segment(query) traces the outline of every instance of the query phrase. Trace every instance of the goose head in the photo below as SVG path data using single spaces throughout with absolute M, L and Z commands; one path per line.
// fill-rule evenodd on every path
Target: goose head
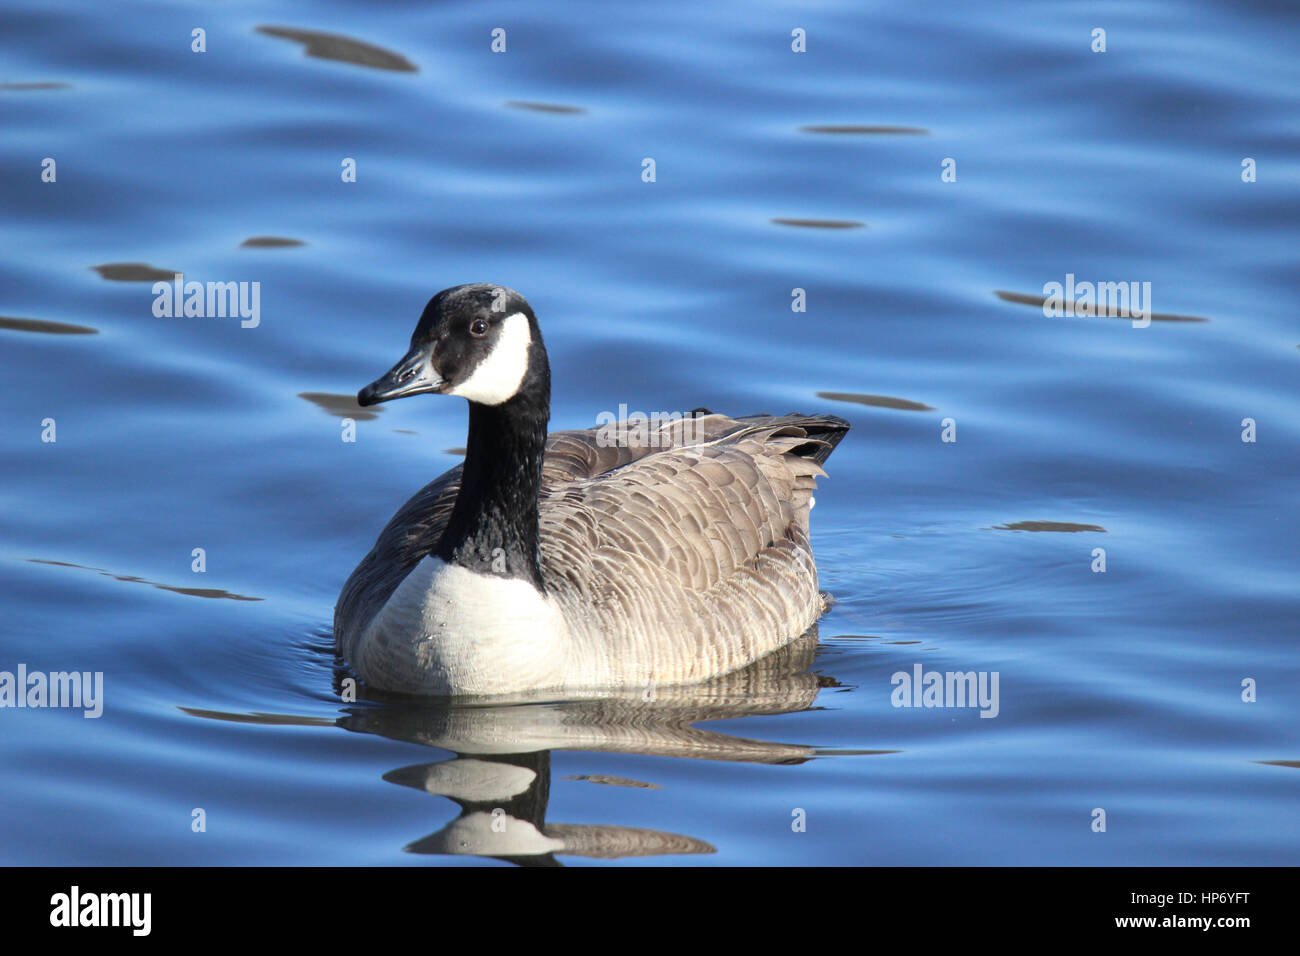
M 384 375 L 358 392 L 357 401 L 362 407 L 423 393 L 454 395 L 484 406 L 499 406 L 523 396 L 531 396 L 545 406 L 549 401 L 549 368 L 537 321 L 527 301 L 514 290 L 498 285 L 483 283 L 451 287 L 440 292 L 428 302 L 412 335 L 406 355 Z

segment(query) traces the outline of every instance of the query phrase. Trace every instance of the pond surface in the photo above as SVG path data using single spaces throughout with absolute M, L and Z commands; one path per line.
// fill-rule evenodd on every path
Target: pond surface
M 12 0 L 2 37 L 4 255 L 0 259 L 1 672 L 102 672 L 101 717 L 70 709 L 0 709 L 0 862 L 63 864 L 996 864 L 1294 864 L 1300 861 L 1300 564 L 1297 560 L 1300 154 L 1296 7 L 1255 2 L 702 4 L 124 3 L 88 7 Z M 460 458 L 464 403 L 429 397 L 361 411 L 350 397 L 399 358 L 424 302 L 440 287 L 492 281 L 521 290 L 539 314 L 554 369 L 553 428 L 585 427 L 612 411 L 836 412 L 854 423 L 819 488 L 813 527 L 822 585 L 838 602 L 813 635 L 745 674 L 658 697 L 471 708 L 341 699 L 330 628 L 337 590 L 397 506 Z M 180 272 L 186 281 L 259 283 L 243 317 L 157 316 L 153 283 Z M 1042 300 L 1089 283 L 1131 283 L 1151 320 L 1045 312 Z M 987 706 L 902 707 L 901 676 L 973 672 L 995 696 Z

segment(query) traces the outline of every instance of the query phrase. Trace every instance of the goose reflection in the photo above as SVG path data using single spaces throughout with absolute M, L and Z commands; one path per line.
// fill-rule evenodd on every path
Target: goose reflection
M 460 809 L 459 815 L 439 830 L 404 847 L 408 852 L 431 855 L 474 855 L 530 866 L 555 866 L 557 854 L 606 859 L 674 854 L 706 854 L 715 852 L 713 845 L 689 836 L 629 826 L 547 823 L 545 819 L 551 779 L 549 751 L 506 755 L 460 756 L 446 761 L 403 768 L 386 773 L 383 779 L 452 800 Z
M 847 753 L 805 745 L 739 737 L 694 726 L 709 721 L 811 709 L 821 688 L 839 686 L 834 679 L 811 673 L 818 638 L 815 626 L 794 642 L 741 670 L 700 684 L 645 689 L 640 692 L 606 692 L 598 697 L 558 701 L 455 698 L 413 701 L 362 689 L 358 705 L 348 707 L 337 720 L 264 714 L 243 715 L 184 709 L 196 717 L 257 723 L 327 725 L 453 752 L 451 759 L 397 768 L 384 774 L 383 780 L 455 802 L 461 812 L 442 828 L 405 846 L 408 853 L 489 857 L 520 865 L 559 866 L 558 856 L 613 858 L 714 853 L 714 846 L 692 836 L 626 826 L 553 823 L 546 820 L 551 783 L 551 750 L 569 750 L 773 764 L 798 764 L 817 756 Z M 347 690 L 347 675 L 340 671 L 335 674 L 335 692 Z M 883 750 L 851 753 L 893 753 Z

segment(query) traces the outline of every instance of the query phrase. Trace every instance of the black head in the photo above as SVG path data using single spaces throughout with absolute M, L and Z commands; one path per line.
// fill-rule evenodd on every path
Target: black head
M 421 393 L 457 395 L 476 403 L 496 406 L 528 394 L 545 404 L 549 402 L 549 370 L 540 331 L 530 305 L 516 292 L 503 286 L 481 283 L 451 287 L 438 293 L 428 303 L 411 338 L 408 353 L 385 375 L 358 392 L 358 404 L 366 406 Z

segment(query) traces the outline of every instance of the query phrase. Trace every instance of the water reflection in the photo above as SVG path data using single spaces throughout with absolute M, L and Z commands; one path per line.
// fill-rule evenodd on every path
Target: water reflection
M 0 90 L 11 91 L 28 91 L 59 90 L 71 88 L 71 84 L 65 82 L 49 81 L 37 81 L 35 82 L 12 82 L 0 83 Z
M 1038 308 L 1044 308 L 1050 301 L 1058 305 L 1067 317 L 1075 317 L 1075 304 L 1069 300 L 1051 299 L 1047 295 L 1018 293 L 1004 290 L 995 290 L 994 294 L 1004 301 L 1032 306 Z M 1092 305 L 1093 315 L 1078 315 L 1082 318 L 1095 317 L 1107 317 L 1129 319 L 1133 317 L 1128 311 L 1113 308 L 1108 304 L 1100 303 Z M 1207 317 L 1153 312 L 1147 317 L 1153 321 L 1202 323 L 1211 321 Z
M 92 327 L 46 320 L 14 317 L 0 316 L 0 329 L 59 335 L 98 334 L 98 330 Z
M 661 785 L 632 779 L 604 774 L 578 774 L 562 778 L 567 781 L 586 782 L 601 785 L 623 787 L 634 789 L 662 789 Z
M 833 401 L 848 402 L 878 407 L 882 407 L 900 410 L 925 411 L 933 411 L 933 407 L 919 402 L 888 396 L 841 392 L 820 391 L 816 393 L 818 397 Z
M 774 218 L 770 220 L 775 224 L 805 228 L 838 229 L 850 229 L 866 227 L 864 222 L 852 220 L 817 219 L 810 218 Z
M 711 844 L 693 837 L 657 830 L 616 825 L 546 823 L 551 777 L 549 751 L 507 756 L 460 757 L 447 761 L 398 769 L 384 775 L 384 780 L 449 799 L 459 807 L 459 814 L 442 828 L 404 847 L 407 852 L 425 855 L 463 855 L 495 858 L 522 865 L 558 866 L 557 855 L 608 859 L 665 855 L 706 854 L 717 852 Z
M 334 60 L 384 70 L 407 72 L 418 72 L 418 67 L 401 55 L 371 44 L 338 34 L 289 27 L 264 25 L 256 28 L 259 33 L 304 43 L 304 54 L 310 57 Z
M 110 263 L 89 267 L 94 271 L 98 272 L 102 278 L 113 281 L 144 282 L 172 281 L 178 273 L 172 270 L 159 269 L 144 263 Z
M 508 101 L 505 105 L 510 108 L 529 110 L 539 112 L 557 114 L 582 114 L 586 112 L 585 108 L 570 105 L 529 101 Z
M 250 602 L 263 600 L 263 598 L 233 593 L 224 589 L 184 587 L 164 584 L 131 575 L 120 575 L 104 569 L 67 562 L 47 559 L 27 558 L 28 562 L 42 565 L 92 571 L 100 575 L 109 577 L 115 580 L 130 583 L 140 583 L 162 590 L 184 595 L 213 599 L 224 599 Z
M 241 247 L 266 248 L 276 248 L 305 246 L 305 242 L 301 240 L 287 237 L 269 236 L 257 236 L 246 239 L 241 243 Z
M 738 672 L 696 685 L 607 693 L 583 699 L 411 699 L 362 690 L 363 703 L 347 706 L 333 723 L 340 728 L 453 752 L 453 758 L 397 768 L 384 774 L 383 780 L 450 800 L 460 808 L 455 819 L 404 847 L 411 853 L 491 857 L 523 865 L 558 865 L 557 856 L 612 858 L 716 852 L 711 844 L 691 836 L 629 826 L 556 823 L 546 821 L 552 778 L 549 754 L 554 750 L 633 754 L 768 764 L 799 764 L 817 756 L 896 753 L 892 750 L 830 751 L 809 745 L 739 737 L 694 726 L 705 721 L 810 710 L 823 687 L 839 687 L 835 680 L 811 672 L 818 639 L 815 626 L 797 641 Z M 206 719 L 280 725 L 329 726 L 328 719 L 268 714 L 238 714 L 183 708 L 186 713 Z M 663 794 L 665 789 L 653 782 L 591 773 L 567 778 Z M 346 675 L 338 672 L 335 691 L 344 691 Z
M 927 135 L 931 132 L 925 128 L 905 126 L 842 124 L 829 124 L 825 125 L 809 125 L 801 127 L 802 132 L 821 134 L 856 135 L 887 135 L 891 134 L 908 135 Z
M 991 530 L 1002 530 L 1036 532 L 1062 532 L 1066 533 L 1087 532 L 1094 532 L 1105 533 L 1106 529 L 1097 525 L 1055 521 L 1029 520 L 994 526 Z
M 327 414 L 341 418 L 349 418 L 359 421 L 376 419 L 384 409 L 378 406 L 372 407 L 363 407 L 358 404 L 354 393 L 349 394 L 316 392 L 301 392 L 297 396 L 314 404 Z

